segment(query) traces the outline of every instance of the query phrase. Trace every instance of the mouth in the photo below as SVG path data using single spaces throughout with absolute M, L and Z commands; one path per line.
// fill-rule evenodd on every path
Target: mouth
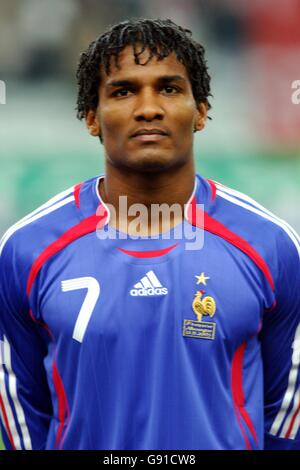
M 168 133 L 160 129 L 140 129 L 133 134 L 131 135 L 131 139 L 143 142 L 156 142 L 168 137 Z
M 134 140 L 137 140 L 141 142 L 157 142 L 164 139 L 169 136 L 166 134 L 160 134 L 153 132 L 153 134 L 139 134 L 132 136 L 133 141 Z

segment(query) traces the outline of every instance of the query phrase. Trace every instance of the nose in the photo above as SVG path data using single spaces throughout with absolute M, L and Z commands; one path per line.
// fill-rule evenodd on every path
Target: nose
M 145 89 L 139 93 L 134 112 L 134 119 L 137 121 L 145 121 L 162 120 L 164 116 L 164 112 L 160 105 L 159 100 L 159 96 L 157 96 L 157 92 L 147 89 Z

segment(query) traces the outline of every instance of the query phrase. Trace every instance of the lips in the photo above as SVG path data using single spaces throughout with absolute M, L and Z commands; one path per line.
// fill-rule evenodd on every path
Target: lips
M 141 128 L 134 132 L 131 136 L 133 138 L 141 136 L 153 136 L 157 135 L 162 136 L 167 136 L 168 134 L 167 132 L 161 129 L 157 128 L 148 129 L 144 128 Z

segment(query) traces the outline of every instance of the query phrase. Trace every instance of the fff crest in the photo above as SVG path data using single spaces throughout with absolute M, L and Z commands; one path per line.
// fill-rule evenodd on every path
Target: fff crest
M 198 290 L 196 293 L 192 303 L 192 308 L 197 320 L 191 320 L 185 319 L 183 326 L 183 336 L 188 337 L 204 339 L 208 339 L 212 340 L 215 339 L 216 327 L 216 323 L 211 321 L 203 321 L 203 316 L 207 316 L 210 318 L 214 317 L 216 310 L 216 303 L 213 297 L 205 294 L 205 290 Z M 204 272 L 200 276 L 195 276 L 199 279 L 202 279 L 204 284 L 206 285 L 206 279 L 210 279 L 204 276 Z

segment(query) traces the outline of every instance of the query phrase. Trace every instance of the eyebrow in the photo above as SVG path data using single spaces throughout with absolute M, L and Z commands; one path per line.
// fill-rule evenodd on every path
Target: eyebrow
M 130 80 L 126 79 L 128 80 L 112 80 L 107 82 L 106 85 L 107 88 L 114 87 L 122 87 L 131 86 L 136 83 L 136 79 Z M 171 82 L 178 81 L 185 82 L 186 80 L 183 76 L 179 75 L 166 75 L 158 78 L 157 81 L 159 84 L 163 84 Z

